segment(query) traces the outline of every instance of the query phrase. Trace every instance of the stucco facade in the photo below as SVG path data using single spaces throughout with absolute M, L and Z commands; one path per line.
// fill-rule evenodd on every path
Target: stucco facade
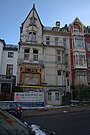
M 17 68 L 17 64 L 18 52 L 18 46 L 16 45 L 12 45 L 6 44 L 4 40 L 0 40 L 0 94 L 1 92 L 4 93 L 2 92 L 8 93 L 12 93 L 13 90 L 15 85 L 16 85 Z

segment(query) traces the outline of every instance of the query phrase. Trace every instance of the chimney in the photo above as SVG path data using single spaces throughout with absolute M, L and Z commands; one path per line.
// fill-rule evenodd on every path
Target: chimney
M 56 21 L 56 27 L 59 28 L 60 28 L 60 21 Z

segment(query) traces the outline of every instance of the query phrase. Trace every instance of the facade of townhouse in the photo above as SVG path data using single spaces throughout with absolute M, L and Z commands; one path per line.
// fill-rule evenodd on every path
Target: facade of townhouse
M 17 65 L 18 51 L 18 45 L 14 45 L 6 44 L 4 40 L 0 39 L 0 93 L 4 93 L 2 92 L 8 93 L 12 93 L 12 89 L 13 91 L 16 84 L 17 69 Z
M 70 37 L 70 53 L 71 57 L 70 55 L 71 59 L 71 84 L 73 86 L 82 85 L 86 85 L 88 84 L 87 77 L 87 63 L 86 54 L 85 39 L 85 27 L 79 19 L 80 18 L 76 17 L 72 24 L 69 25 Z
M 17 77 L 17 85 L 23 89 L 25 91 L 34 91 L 38 92 L 42 91 L 44 92 L 46 104 L 58 104 L 58 105 L 62 104 L 62 97 L 66 92 L 70 92 L 70 87 L 71 83 L 70 78 L 71 74 L 70 72 L 71 70 L 70 63 L 69 34 L 67 25 L 66 25 L 62 28 L 60 28 L 60 22 L 58 21 L 56 22 L 56 26 L 54 27 L 49 27 L 43 26 L 40 19 L 35 7 L 35 5 L 33 5 L 33 7 L 29 13 L 25 20 L 22 24 L 20 28 L 20 36 L 19 49 Z
M 86 51 L 87 65 L 87 82 L 89 86 L 90 84 L 90 26 L 86 26 L 88 27 L 85 27 L 85 39 Z

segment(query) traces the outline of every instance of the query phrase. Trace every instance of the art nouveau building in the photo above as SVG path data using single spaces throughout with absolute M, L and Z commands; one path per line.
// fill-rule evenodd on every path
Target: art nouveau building
M 24 91 L 44 91 L 45 93 L 45 97 L 48 104 L 61 104 L 61 99 L 65 92 L 70 92 L 70 72 L 71 70 L 70 63 L 69 34 L 67 25 L 66 25 L 62 28 L 60 28 L 60 22 L 57 21 L 55 27 L 47 27 L 42 24 L 34 5 L 33 6 L 33 7 L 23 23 L 22 24 L 20 30 L 20 38 L 19 47 L 18 66 L 18 70 L 17 85 L 18 85 L 23 88 Z

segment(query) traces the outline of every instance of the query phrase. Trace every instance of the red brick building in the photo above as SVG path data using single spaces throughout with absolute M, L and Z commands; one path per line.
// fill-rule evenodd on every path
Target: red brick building
M 87 81 L 89 86 L 90 84 L 90 26 L 87 26 L 85 29 L 85 41 L 86 51 L 87 65 Z
M 71 84 L 72 86 L 81 85 L 87 85 L 87 68 L 86 53 L 85 43 L 85 39 L 84 37 L 85 33 L 84 31 L 85 27 L 79 19 L 79 18 L 76 17 L 74 21 L 73 20 L 72 24 L 69 25 L 70 39 L 70 47 L 71 63 Z

